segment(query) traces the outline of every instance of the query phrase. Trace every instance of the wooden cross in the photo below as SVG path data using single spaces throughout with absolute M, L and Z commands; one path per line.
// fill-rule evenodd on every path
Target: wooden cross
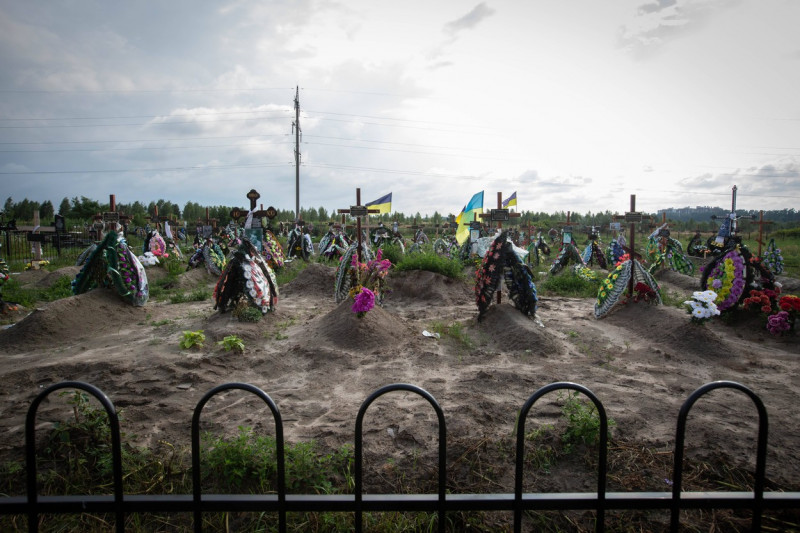
M 763 215 L 764 217 L 764 212 L 762 209 L 759 213 L 759 219 L 756 223 L 759 227 L 759 235 L 757 240 L 758 246 L 758 257 L 761 257 L 762 253 L 763 238 L 763 234 L 764 226 L 774 223 L 772 221 L 764 220 Z
M 502 230 L 502 222 L 511 220 L 509 218 L 518 218 L 522 216 L 521 213 L 511 212 L 506 208 L 502 208 L 502 192 L 497 192 L 497 209 L 491 209 L 489 213 L 483 213 L 479 215 L 484 221 L 497 222 L 497 228 Z
M 571 212 L 568 210 L 567 215 L 566 222 L 559 222 L 558 224 L 562 226 L 562 244 L 568 244 L 564 242 L 564 238 L 563 234 L 568 233 L 570 237 L 570 242 L 572 239 L 572 232 L 573 228 L 572 226 L 573 222 L 571 220 Z
M 527 228 L 527 241 L 526 245 L 530 246 L 533 242 L 533 233 L 537 228 L 537 226 L 532 226 L 529 221 Z
M 348 214 L 357 219 L 357 250 L 358 262 L 362 264 L 362 250 L 361 217 L 367 216 L 371 213 L 380 213 L 380 209 L 374 208 L 371 209 L 366 206 L 361 205 L 361 192 L 360 188 L 356 188 L 356 205 L 352 205 L 349 209 L 339 209 L 336 211 L 340 214 Z
M 131 217 L 118 212 L 117 213 L 115 195 L 111 194 L 109 197 L 109 202 L 110 210 L 106 212 L 96 214 L 94 218 L 96 227 L 102 228 L 104 232 L 113 230 L 116 231 L 116 224 L 121 223 L 125 225 L 130 221 Z
M 626 222 L 630 223 L 630 260 L 635 262 L 635 226 L 636 222 L 642 222 L 646 218 L 644 214 L 635 210 L 636 195 L 632 194 L 630 197 L 630 211 L 621 216 L 615 215 L 613 220 L 623 220 Z M 632 296 L 633 292 L 634 271 L 632 263 L 631 277 L 629 281 L 628 292 L 629 299 Z

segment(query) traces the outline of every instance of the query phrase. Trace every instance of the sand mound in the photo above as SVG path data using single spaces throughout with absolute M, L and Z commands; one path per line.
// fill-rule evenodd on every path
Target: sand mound
M 386 297 L 387 301 L 400 303 L 415 302 L 423 302 L 431 305 L 444 306 L 467 304 L 474 300 L 473 292 L 469 285 L 463 280 L 455 280 L 434 272 L 415 270 L 402 272 L 390 272 L 388 279 L 388 286 L 390 290 Z
M 24 319 L 7 329 L 0 331 L 0 345 L 5 352 L 11 353 L 68 344 L 90 337 L 100 336 L 105 332 L 117 332 L 122 327 L 145 320 L 147 312 L 141 307 L 135 307 L 124 301 L 112 289 L 95 289 L 84 294 L 70 297 L 53 302 L 42 308 L 38 308 Z
M 311 263 L 299 273 L 297 277 L 280 289 L 280 296 L 300 295 L 320 298 L 333 299 L 334 295 L 335 272 L 335 268 L 317 263 Z
M 504 303 L 500 305 L 492 305 L 481 320 L 474 319 L 476 329 L 487 336 L 490 340 L 489 347 L 504 352 L 522 352 L 535 355 L 548 356 L 558 352 L 561 348 L 560 342 L 544 327 L 534 319 L 525 315 L 510 304 Z
M 177 287 L 185 290 L 188 289 L 193 289 L 202 286 L 211 286 L 217 282 L 217 277 L 211 274 L 210 274 L 205 268 L 202 267 L 188 270 L 180 275 L 176 283 Z M 148 282 L 150 282 L 149 271 L 148 272 Z
M 700 282 L 699 278 L 687 275 L 670 270 L 662 270 L 656 273 L 655 278 L 661 283 L 665 283 L 687 291 L 689 293 L 700 290 Z
M 301 340 L 316 344 L 356 351 L 367 352 L 378 349 L 384 351 L 402 347 L 407 348 L 408 341 L 416 335 L 405 323 L 396 316 L 380 307 L 376 306 L 360 319 L 351 309 L 352 300 L 345 300 L 330 312 L 311 324 L 308 329 L 308 337 Z
M 74 279 L 82 268 L 78 266 L 71 266 L 58 269 L 52 272 L 47 273 L 44 277 L 36 281 L 34 285 L 38 288 L 48 288 L 61 278 L 65 276 Z
M 281 328 L 281 323 L 287 323 L 290 316 L 278 308 L 274 311 L 266 314 L 257 322 L 246 322 L 238 320 L 231 311 L 224 313 L 216 312 L 207 319 L 204 329 L 206 336 L 215 341 L 221 341 L 225 336 L 235 335 L 246 341 L 264 340 L 275 336 L 276 332 Z

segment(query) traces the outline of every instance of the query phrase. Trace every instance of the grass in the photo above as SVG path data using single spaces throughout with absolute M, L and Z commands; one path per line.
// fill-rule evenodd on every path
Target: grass
M 310 262 L 309 262 L 296 259 L 290 262 L 285 263 L 283 267 L 275 270 L 276 280 L 279 287 L 287 284 L 295 279 L 303 270 L 309 266 Z
M 460 280 L 465 278 L 464 267 L 463 263 L 457 258 L 450 258 L 431 252 L 425 252 L 417 254 L 405 255 L 396 263 L 393 262 L 393 270 L 400 271 L 421 270 L 435 272 L 450 278 Z
M 536 285 L 540 296 L 557 296 L 587 298 L 596 298 L 598 290 L 600 285 L 600 281 L 589 281 L 574 274 L 571 269 L 555 276 L 549 276 L 543 281 Z
M 204 301 L 210 299 L 212 295 L 210 290 L 205 287 L 199 287 L 189 293 L 179 292 L 172 294 L 169 298 L 170 303 L 174 304 L 197 301 Z
M 460 347 L 468 351 L 474 349 L 475 343 L 470 337 L 462 323 L 458 322 L 454 322 L 447 324 L 438 321 L 432 323 L 430 328 L 433 332 L 438 333 L 441 337 L 450 338 Z
M 72 278 L 69 276 L 61 276 L 50 287 L 42 288 L 23 288 L 19 281 L 11 277 L 2 287 L 3 300 L 16 303 L 25 307 L 30 308 L 35 306 L 37 302 L 49 302 L 72 296 L 72 290 L 71 286 Z

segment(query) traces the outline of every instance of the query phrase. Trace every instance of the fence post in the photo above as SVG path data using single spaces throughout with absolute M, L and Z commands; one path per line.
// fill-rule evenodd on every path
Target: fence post
M 597 409 L 600 420 L 600 424 L 597 491 L 596 526 L 595 530 L 599 533 L 604 532 L 604 525 L 606 501 L 607 455 L 608 424 L 607 417 L 604 407 L 597 397 L 587 388 L 579 384 L 568 382 L 556 382 L 542 387 L 529 398 L 523 406 L 519 414 L 517 425 L 517 433 L 515 467 L 514 522 L 514 533 L 521 533 L 523 472 L 524 458 L 525 432 L 525 422 L 528 414 L 533 405 L 539 398 L 552 391 L 564 389 L 577 391 L 588 397 Z
M 360 533 L 363 529 L 363 483 L 362 479 L 363 471 L 363 419 L 369 406 L 379 397 L 389 392 L 396 391 L 402 391 L 413 392 L 427 400 L 433 408 L 438 418 L 439 434 L 438 473 L 438 531 L 444 533 L 446 522 L 445 507 L 446 489 L 446 425 L 443 411 L 433 396 L 422 388 L 408 384 L 399 383 L 385 386 L 372 393 L 362 404 L 357 415 L 355 429 L 355 485 L 354 489 L 355 495 L 355 532 Z
M 763 512 L 763 493 L 765 478 L 765 468 L 767 448 L 768 426 L 768 418 L 766 409 L 761 399 L 750 389 L 736 382 L 728 381 L 717 381 L 703 385 L 690 395 L 680 409 L 677 426 L 674 458 L 671 515 L 671 532 L 677 532 L 679 527 L 683 459 L 686 423 L 689 412 L 699 398 L 711 391 L 720 388 L 729 388 L 738 390 L 748 395 L 757 408 L 759 419 L 756 464 L 756 470 L 754 476 L 754 498 L 751 531 L 760 531 L 761 521 L 761 516 Z
M 29 408 L 26 418 L 25 429 L 26 468 L 27 482 L 28 529 L 32 533 L 38 532 L 38 523 L 37 500 L 38 500 L 35 431 L 36 414 L 40 404 L 48 395 L 57 390 L 68 388 L 78 389 L 89 393 L 99 401 L 108 415 L 112 444 L 112 466 L 114 501 L 114 505 L 116 520 L 116 531 L 120 533 L 124 532 L 123 485 L 119 420 L 113 405 L 106 395 L 99 389 L 87 383 L 74 381 L 66 381 L 49 386 L 36 397 Z
M 206 403 L 216 394 L 229 390 L 242 390 L 256 395 L 266 403 L 272 412 L 275 424 L 277 475 L 277 489 L 279 505 L 279 532 L 286 533 L 286 499 L 284 442 L 283 429 L 281 416 L 276 404 L 263 390 L 251 384 L 234 382 L 220 385 L 207 392 L 198 403 L 194 411 L 191 424 L 191 437 L 193 500 L 194 531 L 198 533 L 202 532 L 202 494 L 200 464 L 200 415 Z

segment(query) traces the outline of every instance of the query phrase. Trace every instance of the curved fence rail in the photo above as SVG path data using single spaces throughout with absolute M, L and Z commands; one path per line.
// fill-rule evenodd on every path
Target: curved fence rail
M 116 532 L 124 531 L 125 516 L 134 513 L 192 513 L 195 531 L 202 531 L 202 513 L 229 512 L 269 512 L 279 514 L 278 531 L 286 531 L 286 514 L 290 512 L 332 512 L 353 513 L 356 532 L 363 531 L 362 512 L 417 511 L 436 513 L 438 531 L 445 532 L 447 511 L 512 511 L 514 516 L 514 531 L 521 531 L 523 511 L 566 510 L 595 510 L 595 531 L 604 532 L 606 510 L 670 510 L 670 531 L 679 532 L 681 510 L 743 509 L 752 511 L 751 531 L 760 531 L 764 510 L 800 509 L 800 492 L 764 492 L 768 427 L 767 412 L 760 398 L 748 388 L 736 382 L 719 381 L 706 384 L 691 394 L 681 407 L 678 418 L 673 469 L 673 486 L 671 492 L 606 492 L 608 422 L 603 404 L 588 388 L 574 383 L 560 382 L 546 385 L 531 395 L 520 410 L 516 444 L 514 493 L 446 494 L 446 428 L 444 414 L 436 399 L 422 388 L 408 384 L 391 384 L 378 389 L 364 401 L 357 415 L 355 427 L 355 494 L 348 495 L 286 494 L 283 427 L 280 412 L 271 397 L 256 386 L 244 383 L 228 383 L 215 387 L 198 402 L 192 418 L 192 469 L 193 493 L 178 495 L 124 495 L 122 481 L 123 475 L 119 421 L 114 406 L 101 390 L 84 382 L 68 381 L 49 386 L 34 399 L 27 414 L 25 429 L 26 478 L 27 486 L 26 496 L 0 498 L 0 515 L 27 515 L 29 532 L 38 531 L 40 515 L 48 513 L 110 513 L 114 515 Z M 86 391 L 101 403 L 108 417 L 112 443 L 113 495 L 38 496 L 36 487 L 37 471 L 35 435 L 36 415 L 40 404 L 53 392 L 68 388 Z M 277 494 L 203 494 L 201 490 L 199 432 L 200 416 L 206 403 L 217 393 L 238 389 L 253 394 L 266 403 L 272 412 L 275 426 L 277 467 Z M 417 394 L 429 403 L 438 418 L 438 470 L 436 494 L 363 494 L 363 421 L 368 408 L 379 397 L 397 391 Z M 533 406 L 542 396 L 557 390 L 575 391 L 589 398 L 596 408 L 600 419 L 597 488 L 595 492 L 575 493 L 523 493 L 525 445 L 525 420 Z M 682 491 L 683 451 L 688 414 L 696 402 L 708 392 L 722 388 L 739 391 L 748 396 L 757 409 L 759 418 L 753 491 L 699 492 Z

